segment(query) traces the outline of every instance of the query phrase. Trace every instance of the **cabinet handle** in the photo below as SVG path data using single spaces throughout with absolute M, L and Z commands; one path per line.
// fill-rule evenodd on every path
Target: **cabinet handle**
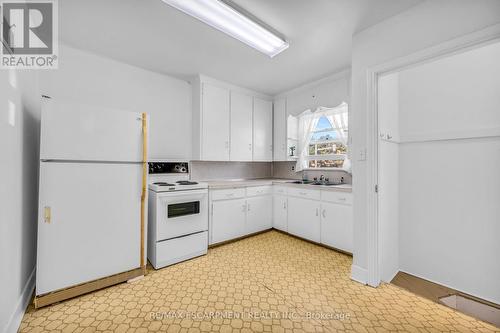
M 320 209 L 316 208 L 316 216 L 319 216 L 319 210 Z
M 242 204 L 242 212 L 245 212 L 247 208 L 245 203 L 243 206 Z
M 286 202 L 283 202 L 283 208 L 286 209 Z
M 273 151 L 273 145 L 270 145 L 270 151 Z
M 225 195 L 227 196 L 225 197 L 233 197 L 234 195 L 234 193 L 230 193 Z
M 249 144 L 249 150 L 252 150 L 252 144 Z
M 229 143 L 227 140 L 225 143 L 225 148 L 228 149 L 229 147 Z
M 300 195 L 306 196 L 308 194 L 305 192 L 299 192 Z
M 346 201 L 346 198 L 338 198 L 339 201 Z
M 322 213 L 323 218 L 326 218 L 326 210 L 324 209 L 323 208 Z
M 250 204 L 247 204 L 247 211 L 250 211 Z

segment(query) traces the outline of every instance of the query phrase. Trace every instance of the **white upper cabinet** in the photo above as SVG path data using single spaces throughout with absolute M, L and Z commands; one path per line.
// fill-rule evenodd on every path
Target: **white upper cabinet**
M 229 143 L 230 134 L 229 130 L 230 116 L 229 90 L 205 83 L 202 86 L 201 110 L 202 114 L 201 119 L 201 146 L 200 159 L 212 161 L 228 161 L 230 149 Z
M 252 161 L 252 153 L 253 149 L 252 144 L 253 128 L 252 123 L 253 101 L 252 96 L 246 95 L 235 91 L 231 91 L 230 112 L 231 116 L 230 129 L 230 161 Z
M 264 95 L 201 75 L 192 81 L 193 97 L 193 136 L 192 159 L 204 161 L 273 161 L 273 104 L 269 96 Z
M 273 123 L 273 107 L 272 102 L 258 98 L 254 98 L 253 130 L 253 161 L 272 161 L 273 155 L 272 131 Z
M 287 161 L 287 135 L 286 131 L 287 127 L 286 116 L 286 101 L 285 97 L 280 99 L 275 100 L 274 105 L 274 128 L 273 145 L 274 149 L 273 154 L 273 161 Z

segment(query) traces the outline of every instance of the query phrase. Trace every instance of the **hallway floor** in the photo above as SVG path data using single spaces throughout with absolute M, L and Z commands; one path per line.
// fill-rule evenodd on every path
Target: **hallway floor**
M 272 231 L 208 250 L 208 255 L 156 271 L 152 270 L 143 279 L 130 283 L 125 283 L 51 306 L 37 310 L 30 306 L 22 321 L 20 332 L 92 332 L 96 331 L 131 332 L 165 331 L 170 332 L 303 332 L 404 332 L 500 332 L 500 329 L 413 294 L 393 285 L 385 284 L 375 289 L 353 281 L 349 278 L 352 258 L 348 256 L 275 231 Z

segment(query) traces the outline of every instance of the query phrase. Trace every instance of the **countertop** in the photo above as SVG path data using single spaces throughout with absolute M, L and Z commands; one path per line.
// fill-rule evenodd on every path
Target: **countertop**
M 215 180 L 203 181 L 209 185 L 209 189 L 218 189 L 237 188 L 257 186 L 261 186 L 277 184 L 285 186 L 304 188 L 313 189 L 334 191 L 347 192 L 352 192 L 352 184 L 346 184 L 330 186 L 321 185 L 301 184 L 295 184 L 291 183 L 298 180 L 296 179 L 290 179 L 268 178 L 263 179 L 241 179 Z

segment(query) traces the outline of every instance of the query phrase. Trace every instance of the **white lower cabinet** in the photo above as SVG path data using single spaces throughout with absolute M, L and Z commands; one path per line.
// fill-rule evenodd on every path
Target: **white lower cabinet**
M 273 228 L 286 232 L 288 231 L 288 227 L 287 216 L 288 218 L 287 196 L 283 195 L 277 195 L 275 194 L 273 198 Z
M 258 196 L 246 199 L 247 204 L 246 227 L 246 234 L 250 234 L 272 228 L 272 198 L 269 194 L 264 196 Z
M 353 228 L 352 221 L 352 206 L 343 204 L 321 202 L 321 243 L 338 249 L 352 253 Z
M 288 197 L 288 233 L 316 242 L 320 242 L 321 227 L 320 226 L 320 202 L 316 200 L 306 199 L 294 197 Z
M 245 233 L 246 201 L 245 197 L 240 199 L 213 201 L 212 204 L 211 236 L 211 240 L 210 245 L 243 236 Z
M 277 229 L 302 238 L 352 253 L 353 247 L 353 227 L 352 194 L 338 191 L 331 191 L 297 187 L 278 186 L 257 186 L 245 188 L 210 190 L 210 204 L 211 210 L 210 221 L 209 244 L 215 244 L 272 228 Z

